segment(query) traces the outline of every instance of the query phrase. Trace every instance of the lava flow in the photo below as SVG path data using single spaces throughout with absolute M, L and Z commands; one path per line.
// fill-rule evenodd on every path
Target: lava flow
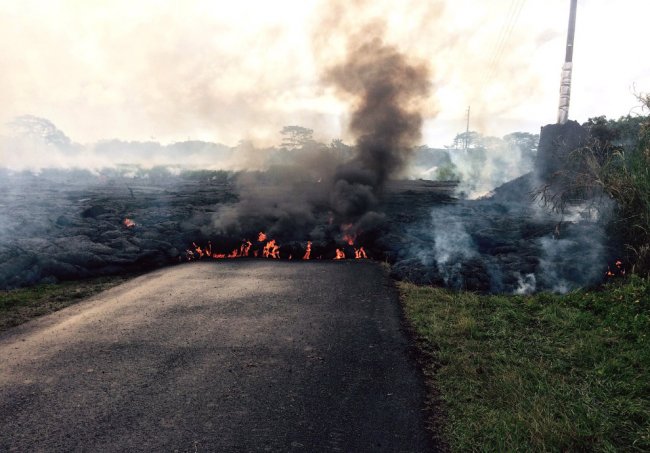
M 308 260 L 310 259 L 311 251 L 311 241 L 308 241 L 307 244 L 305 253 L 303 257 L 303 260 Z
M 313 246 L 311 241 L 307 241 L 305 247 L 299 246 L 286 247 L 281 256 L 281 247 L 275 239 L 270 239 L 264 232 L 260 232 L 255 242 L 246 239 L 242 241 L 241 245 L 233 249 L 229 252 L 217 252 L 213 250 L 212 243 L 209 241 L 207 246 L 201 246 L 194 242 L 192 243 L 192 247 L 186 250 L 186 259 L 189 261 L 206 258 L 215 259 L 229 259 L 250 257 L 251 258 L 282 259 L 292 260 L 297 248 L 300 253 L 295 256 L 302 256 L 302 260 L 321 259 L 326 259 L 341 260 L 354 257 L 354 259 L 369 259 L 364 247 L 354 248 L 354 236 L 350 234 L 344 233 L 343 237 L 348 247 L 348 254 L 346 254 L 345 247 L 335 248 L 334 256 L 325 249 L 320 249 L 320 254 L 313 255 Z
M 612 268 L 609 265 L 605 274 L 606 277 L 625 276 L 625 269 L 622 262 L 623 261 L 617 260 L 614 265 L 616 267 Z

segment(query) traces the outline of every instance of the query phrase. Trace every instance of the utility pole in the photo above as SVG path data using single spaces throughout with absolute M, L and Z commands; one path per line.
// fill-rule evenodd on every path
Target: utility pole
M 471 106 L 468 106 L 467 111 L 467 116 L 466 129 L 464 149 L 467 150 L 469 145 L 469 130 L 470 114 L 470 110 Z
M 576 15 L 577 5 L 577 0 L 571 0 L 569 20 L 567 39 L 565 61 L 562 70 L 560 89 L 560 97 L 557 124 L 565 124 L 568 120 L 568 116 L 570 100 L 572 69 L 572 63 L 574 43 Z

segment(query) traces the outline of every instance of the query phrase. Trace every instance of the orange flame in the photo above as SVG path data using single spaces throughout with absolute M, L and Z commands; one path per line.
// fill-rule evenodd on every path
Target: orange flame
M 136 226 L 136 224 L 132 219 L 126 218 L 125 218 L 122 223 L 127 228 L 132 228 Z
M 625 276 L 626 274 L 625 268 L 623 266 L 623 262 L 620 260 L 616 260 L 614 264 L 615 265 L 615 269 L 610 268 L 610 266 L 607 267 L 607 270 L 605 274 L 608 277 L 621 276 Z
M 355 247 L 355 259 L 366 259 L 368 258 L 366 253 L 363 247 L 361 247 L 357 249 Z
M 246 257 L 250 256 L 249 255 L 249 252 L 252 245 L 253 244 L 249 241 L 247 240 L 241 245 L 240 249 L 240 253 L 239 256 Z
M 203 257 L 205 253 L 201 247 L 196 245 L 196 243 L 193 243 L 193 245 L 197 254 L 200 256 L 198 257 Z
M 246 257 L 251 257 L 273 259 L 282 259 L 280 252 L 280 247 L 275 239 L 267 240 L 268 236 L 264 233 L 260 231 L 258 238 L 262 244 L 253 244 L 250 240 L 244 239 L 239 247 L 233 249 L 229 252 L 223 253 L 219 253 L 213 250 L 211 241 L 208 242 L 206 247 L 200 246 L 193 242 L 192 247 L 186 251 L 186 260 L 191 261 L 197 259 L 207 258 L 218 259 L 230 259 Z M 307 241 L 302 260 L 319 259 L 323 259 L 322 255 L 312 257 L 312 241 Z M 353 247 L 354 255 L 354 259 L 367 259 L 368 257 L 364 247 Z M 342 260 L 347 259 L 345 248 L 336 248 L 334 260 Z M 346 235 L 346 240 L 348 244 L 354 244 L 354 235 Z M 289 253 L 287 257 L 288 260 L 293 260 L 293 254 Z M 617 266 L 620 270 L 620 265 L 618 261 Z M 351 251 L 348 258 L 352 258 Z
M 263 256 L 266 258 L 278 259 L 280 258 L 279 251 L 279 246 L 277 246 L 275 240 L 271 240 L 265 244 L 263 251 Z
M 356 239 L 356 234 L 350 231 L 353 227 L 353 225 L 351 224 L 343 224 L 341 228 L 342 230 L 343 235 L 343 239 L 347 242 L 347 244 L 351 246 L 355 244 L 354 243 Z
M 311 241 L 308 241 L 307 244 L 305 253 L 302 259 L 304 260 L 308 260 L 310 259 L 311 251 Z

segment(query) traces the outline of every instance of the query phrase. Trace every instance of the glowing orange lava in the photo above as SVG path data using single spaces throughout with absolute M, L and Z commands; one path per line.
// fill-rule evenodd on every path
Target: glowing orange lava
M 621 260 L 617 260 L 614 264 L 614 269 L 612 269 L 609 265 L 605 274 L 606 277 L 625 276 L 626 272 L 624 266 L 623 268 L 623 263 Z
M 366 253 L 363 247 L 361 247 L 357 249 L 355 247 L 355 259 L 366 259 L 368 258 Z
M 352 246 L 356 240 L 356 235 L 355 233 L 351 231 L 354 225 L 350 224 L 343 224 L 341 228 L 343 234 L 343 238 L 346 242 L 348 245 Z
M 279 251 L 279 247 L 276 243 L 275 240 L 271 240 L 265 244 L 263 251 L 263 257 L 267 258 L 278 259 L 280 258 Z
M 281 257 L 280 246 L 275 239 L 270 239 L 263 231 L 258 234 L 258 241 L 254 243 L 246 239 L 242 240 L 241 244 L 229 252 L 221 253 L 214 251 L 211 241 L 208 241 L 207 246 L 200 246 L 195 242 L 192 243 L 192 247 L 186 250 L 186 259 L 190 261 L 204 258 L 221 259 L 229 259 L 249 257 L 273 259 L 283 259 L 293 260 L 295 250 L 294 246 L 287 247 L 289 253 Z M 336 248 L 334 260 L 343 260 L 348 258 L 361 259 L 367 259 L 368 257 L 364 247 L 349 247 L 347 257 L 345 247 L 354 245 L 353 235 L 344 236 L 347 246 L 340 248 Z M 322 255 L 312 257 L 313 247 L 312 241 L 306 241 L 305 251 L 302 255 L 302 260 L 319 259 L 323 259 Z

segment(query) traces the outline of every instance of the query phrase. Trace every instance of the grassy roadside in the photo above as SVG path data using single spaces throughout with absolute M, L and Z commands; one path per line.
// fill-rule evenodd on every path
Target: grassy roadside
M 562 296 L 546 294 L 531 296 L 484 296 L 404 283 L 399 284 L 406 316 L 419 338 L 432 404 L 440 406 L 444 414 L 442 435 L 452 451 L 650 451 L 650 280 L 633 278 L 624 284 L 611 284 L 602 291 L 581 291 Z
M 43 284 L 31 287 L 11 290 L 0 290 L 0 332 L 4 331 L 11 327 L 21 324 L 33 318 L 59 310 L 128 280 L 133 276 L 111 276 L 82 280 L 65 282 L 54 284 Z

